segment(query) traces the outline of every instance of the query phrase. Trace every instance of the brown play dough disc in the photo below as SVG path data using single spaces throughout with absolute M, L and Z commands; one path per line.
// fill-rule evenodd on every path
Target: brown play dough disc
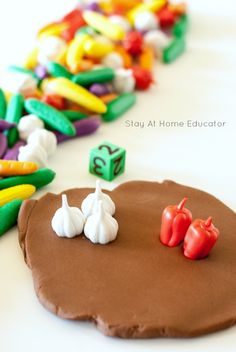
M 40 301 L 47 309 L 63 318 L 77 320 L 88 320 L 94 322 L 99 329 L 107 335 L 128 338 L 167 336 L 187 337 L 200 335 L 232 326 L 236 320 L 236 214 L 216 198 L 204 192 L 168 181 L 160 184 L 156 182 L 133 181 L 121 185 L 111 192 L 107 192 L 116 204 L 116 218 L 119 224 L 118 239 L 107 245 L 93 244 L 82 235 L 73 239 L 59 238 L 51 229 L 51 220 L 55 212 L 61 205 L 61 196 L 49 193 L 37 201 L 33 200 L 25 201 L 19 214 L 19 239 L 28 265 L 32 271 L 35 289 Z M 193 213 L 193 217 L 205 219 L 211 214 L 215 225 L 220 231 L 220 238 L 207 259 L 193 261 L 185 258 L 181 247 L 169 248 L 162 245 L 159 240 L 160 223 L 162 211 L 167 205 L 176 204 L 185 196 L 189 198 L 187 206 Z M 65 191 L 70 205 L 80 207 L 82 200 L 95 189 L 82 188 Z

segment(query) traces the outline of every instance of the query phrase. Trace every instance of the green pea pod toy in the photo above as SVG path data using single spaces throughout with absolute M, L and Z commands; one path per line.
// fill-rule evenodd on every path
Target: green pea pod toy
M 56 173 L 53 170 L 45 168 L 37 171 L 31 174 L 27 175 L 18 176 L 3 178 L 0 182 L 0 189 L 3 189 L 23 184 L 30 184 L 34 186 L 38 189 L 52 182 L 55 177 Z
M 1 88 L 0 91 L 0 119 L 4 119 L 5 117 L 7 106 L 7 105 L 4 93 Z
M 63 113 L 51 106 L 40 101 L 36 99 L 27 99 L 25 103 L 25 108 L 29 113 L 34 114 L 40 118 L 53 129 L 54 129 L 66 135 L 74 136 L 76 133 L 75 127 L 73 125 L 69 120 Z
M 0 208 L 0 220 L 1 218 L 0 225 L 0 236 L 1 236 L 10 229 L 17 223 L 18 214 L 22 203 L 22 200 L 14 200 L 10 202 L 1 207 Z
M 5 119 L 7 122 L 19 124 L 18 123 L 23 114 L 24 100 L 23 96 L 21 94 L 17 94 L 13 96 L 12 97 L 8 105 L 8 106 Z M 14 127 L 7 131 L 6 130 L 6 134 L 8 141 L 8 145 L 10 148 L 16 143 L 19 138 L 19 136 L 18 131 L 16 127 Z
M 185 39 L 184 37 L 177 37 L 176 36 L 170 44 L 170 45 L 163 50 L 163 61 L 166 63 L 170 63 L 176 60 L 179 56 L 183 54 L 186 48 L 186 44 Z
M 136 101 L 136 96 L 132 93 L 125 93 L 120 95 L 120 96 L 109 103 L 107 105 L 107 112 L 101 116 L 103 120 L 108 122 L 112 121 L 116 119 L 122 115 L 134 105 Z
M 107 68 L 96 69 L 89 71 L 80 73 L 76 75 L 72 79 L 74 83 L 84 86 L 89 86 L 93 84 L 94 83 L 105 83 L 111 81 L 115 78 L 115 72 L 112 68 L 106 67 Z
M 74 76 L 63 66 L 56 62 L 49 62 L 47 65 L 47 71 L 54 77 L 64 77 L 70 79 Z
M 73 122 L 76 121 L 84 119 L 89 117 L 88 115 L 83 113 L 79 111 L 69 110 L 62 110 L 61 112 L 71 121 Z

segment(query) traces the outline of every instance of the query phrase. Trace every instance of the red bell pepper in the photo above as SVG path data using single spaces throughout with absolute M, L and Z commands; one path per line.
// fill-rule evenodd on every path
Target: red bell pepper
M 163 7 L 160 11 L 158 11 L 157 15 L 159 22 L 160 27 L 163 28 L 168 28 L 173 26 L 176 20 L 176 17 L 174 13 L 167 7 Z
M 216 242 L 219 236 L 219 230 L 213 225 L 212 221 L 212 217 L 210 217 L 205 221 L 200 219 L 196 219 L 190 226 L 186 234 L 184 241 L 184 254 L 186 258 L 193 259 L 201 259 L 206 257 L 209 253 Z
M 135 66 L 131 68 L 132 70 L 133 76 L 135 80 L 135 85 L 138 90 L 147 90 L 154 81 L 151 73 L 149 70 L 142 68 L 138 66 Z
M 79 8 L 78 10 L 77 8 L 73 10 L 66 14 L 61 20 L 61 22 L 67 22 L 71 23 L 74 22 L 82 17 L 82 13 Z
M 67 41 L 69 41 L 73 39 L 75 34 L 78 29 L 86 25 L 86 23 L 83 18 L 82 12 L 78 9 L 74 9 L 66 15 L 61 19 L 60 23 L 66 23 L 69 25 L 67 29 L 65 29 L 62 33 L 62 38 Z
M 123 43 L 123 45 L 126 51 L 133 56 L 138 55 L 142 52 L 143 44 L 143 37 L 141 33 L 137 31 L 134 30 L 127 33 Z
M 184 239 L 186 233 L 192 221 L 192 214 L 187 208 L 183 208 L 188 198 L 184 198 L 178 205 L 171 205 L 165 208 L 162 215 L 162 219 L 160 235 L 160 241 L 165 245 L 170 247 L 174 247 L 180 244 Z

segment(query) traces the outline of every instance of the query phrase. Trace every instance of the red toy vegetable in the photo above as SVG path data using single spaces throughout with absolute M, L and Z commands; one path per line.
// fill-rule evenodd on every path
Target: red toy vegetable
M 69 41 L 73 39 L 76 32 L 81 27 L 86 25 L 86 23 L 83 18 L 83 16 L 80 10 L 79 9 L 75 9 L 67 14 L 68 15 L 64 16 L 60 22 L 61 23 L 68 23 L 69 27 L 63 31 L 62 36 L 66 41 Z
M 200 219 L 196 219 L 189 227 L 184 240 L 184 254 L 186 258 L 193 259 L 201 259 L 206 257 L 209 253 L 216 242 L 219 236 L 219 230 L 213 225 L 212 221 L 212 217 L 210 217 L 205 221 Z
M 123 44 L 125 49 L 129 54 L 134 55 L 139 55 L 142 51 L 143 42 L 143 38 L 142 34 L 137 31 L 130 31 L 132 32 L 128 32 L 125 39 Z
M 135 77 L 135 85 L 138 90 L 147 90 L 154 81 L 153 80 L 152 73 L 148 70 L 137 66 L 132 68 L 133 74 L 134 79 Z
M 43 102 L 50 105 L 59 110 L 62 110 L 66 108 L 66 103 L 64 98 L 57 95 L 45 95 L 42 99 Z
M 172 27 L 174 24 L 176 19 L 175 15 L 171 10 L 166 7 L 162 8 L 157 14 L 158 20 L 159 18 L 159 23 L 161 28 L 165 28 Z
M 61 22 L 66 22 L 70 23 L 78 21 L 80 21 L 80 20 L 82 16 L 82 14 L 80 10 L 79 9 L 75 9 L 71 11 L 64 16 L 61 20 Z
M 160 237 L 160 241 L 165 245 L 170 247 L 174 247 L 180 244 L 184 239 L 186 233 L 192 221 L 192 214 L 187 208 L 183 208 L 188 198 L 184 198 L 178 205 L 171 205 L 165 208 L 162 215 L 162 219 Z

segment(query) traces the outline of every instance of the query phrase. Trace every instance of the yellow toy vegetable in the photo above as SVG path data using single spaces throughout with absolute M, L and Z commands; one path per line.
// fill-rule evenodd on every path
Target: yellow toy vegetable
M 85 34 L 81 34 L 81 35 L 76 36 L 71 42 L 68 48 L 66 56 L 66 62 L 70 70 L 74 72 L 75 71 L 76 71 L 79 64 L 84 54 L 84 47 L 86 42 L 89 38 L 89 36 Z
M 50 81 L 47 88 L 54 93 L 72 101 L 90 110 L 98 113 L 102 113 L 106 112 L 107 108 L 105 104 L 97 97 L 81 86 L 72 82 L 68 78 L 59 77 L 61 78 L 56 78 Z
M 24 68 L 31 70 L 32 70 L 37 66 L 38 60 L 38 51 L 39 51 L 37 47 L 35 47 L 28 55 L 25 60 L 24 64 Z
M 26 184 L 27 185 L 21 185 L 8 188 L 1 191 L 0 192 L 0 206 L 2 206 L 12 201 L 17 199 L 22 200 L 26 199 L 30 197 L 34 194 L 36 190 L 35 186 Z
M 92 27 L 96 30 L 100 32 L 102 34 L 113 40 L 121 40 L 123 39 L 125 34 L 122 28 L 118 25 L 113 23 L 105 16 L 92 11 L 85 11 L 83 15 L 84 18 L 87 24 Z
M 69 23 L 51 23 L 47 25 L 40 29 L 37 35 L 39 39 L 46 36 L 54 36 L 60 35 L 63 31 L 67 29 L 69 25 L 67 24 Z
M 87 56 L 94 58 L 101 58 L 111 52 L 114 48 L 113 44 L 109 43 L 105 43 L 98 40 L 97 40 L 90 38 L 85 43 L 84 49 Z

